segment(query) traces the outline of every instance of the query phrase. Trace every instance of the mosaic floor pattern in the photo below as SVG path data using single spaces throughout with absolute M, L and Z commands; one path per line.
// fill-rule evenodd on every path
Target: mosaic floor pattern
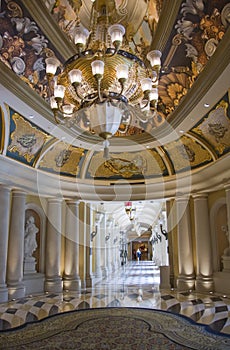
M 8 329 L 20 326 L 27 322 L 39 320 L 51 315 L 68 311 L 94 308 L 115 307 L 131 307 L 164 310 L 169 312 L 186 316 L 198 323 L 208 325 L 214 331 L 230 334 L 230 296 L 217 295 L 211 294 L 199 294 L 192 291 L 179 292 L 176 290 L 159 290 L 160 277 L 159 270 L 152 262 L 142 261 L 138 263 L 134 262 L 130 263 L 117 274 L 110 278 L 96 284 L 94 288 L 83 290 L 80 292 L 49 293 L 41 295 L 27 296 L 23 298 L 0 304 L 0 330 Z

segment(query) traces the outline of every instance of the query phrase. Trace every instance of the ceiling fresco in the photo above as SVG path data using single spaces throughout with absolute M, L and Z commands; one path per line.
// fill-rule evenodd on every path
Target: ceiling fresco
M 48 131 L 38 127 L 35 120 L 31 121 L 17 112 L 17 106 L 5 106 L 7 113 L 0 107 L 1 151 L 3 155 L 4 144 L 7 144 L 5 156 L 40 170 L 71 177 L 100 180 L 125 179 L 141 181 L 145 178 L 169 177 L 179 173 L 209 165 L 229 152 L 230 148 L 230 120 L 229 93 L 228 91 L 206 115 L 199 115 L 199 122 L 172 142 L 136 152 L 110 152 L 111 159 L 105 160 L 102 152 L 92 151 L 66 143 L 52 136 Z M 121 124 L 115 137 L 125 139 L 148 133 L 170 119 L 199 76 L 212 59 L 219 44 L 224 37 L 229 25 L 230 2 L 225 0 L 195 1 L 182 1 L 170 36 L 166 41 L 162 57 L 162 67 L 159 85 L 159 99 L 158 114 L 147 124 Z M 42 98 L 47 101 L 48 93 L 45 72 L 45 58 L 54 55 L 63 63 L 64 59 L 27 9 L 25 1 L 18 1 L 1 0 L 0 5 L 0 61 L 5 65 Z M 129 36 L 133 36 L 133 50 L 139 50 L 144 54 L 151 45 L 151 39 L 157 31 L 157 24 L 160 19 L 164 1 L 143 1 L 143 14 L 138 16 L 138 12 L 128 14 L 133 16 L 128 29 Z M 66 36 L 71 40 L 73 28 L 80 16 L 87 27 L 87 15 L 90 11 L 91 1 L 62 0 L 54 1 L 44 1 L 47 7 L 47 15 L 52 16 Z M 135 1 L 116 0 L 116 5 L 120 10 L 122 23 L 125 10 L 128 5 L 134 8 Z
M 1 120 L 10 117 L 10 132 L 7 151 L 6 155 L 9 157 L 42 170 L 67 176 L 81 178 L 81 169 L 83 166 L 86 179 L 110 180 L 120 178 L 134 180 L 138 180 L 173 175 L 183 171 L 192 170 L 210 163 L 219 158 L 228 152 L 230 148 L 230 117 L 229 94 L 226 94 L 211 112 L 210 112 L 189 132 L 182 136 L 177 140 L 158 148 L 145 150 L 139 152 L 119 153 L 111 153 L 109 161 L 103 158 L 103 152 L 95 152 L 92 156 L 90 160 L 86 162 L 87 166 L 86 170 L 84 164 L 87 153 L 84 149 L 72 146 L 62 141 L 52 137 L 12 109 L 8 106 L 8 116 L 1 111 Z M 4 126 L 2 130 L 1 138 L 4 139 Z

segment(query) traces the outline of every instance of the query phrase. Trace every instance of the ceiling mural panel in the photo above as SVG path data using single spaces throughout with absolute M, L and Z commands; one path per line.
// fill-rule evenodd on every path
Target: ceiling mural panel
M 116 11 L 111 14 L 114 23 L 120 23 L 126 26 L 126 37 L 135 36 L 135 45 L 139 45 L 144 42 L 150 45 L 152 35 L 155 31 L 163 4 L 163 0 L 151 0 L 147 1 L 143 0 L 117 0 L 109 2 L 111 10 L 115 4 Z M 60 27 L 69 37 L 72 40 L 75 27 L 80 21 L 86 28 L 90 29 L 90 23 L 89 19 L 91 11 L 92 1 L 88 0 L 83 1 L 79 0 L 75 1 L 69 0 L 59 0 L 57 1 L 53 1 L 53 6 L 46 2 L 45 3 Z
M 178 140 L 170 143 L 164 146 L 164 148 L 170 158 L 174 168 L 175 173 L 181 172 L 181 171 L 193 169 L 199 166 L 208 164 L 208 163 L 212 162 L 212 157 L 210 153 L 197 142 L 189 137 L 183 136 Z
M 200 136 L 205 140 L 212 146 L 219 157 L 226 153 L 230 150 L 230 113 L 229 98 L 229 94 L 225 94 L 227 95 L 217 104 L 213 110 L 208 113 L 199 125 L 192 129 L 192 131 Z
M 47 81 L 45 75 L 45 58 L 54 54 L 52 45 L 44 35 L 38 26 L 31 17 L 21 1 L 11 1 L 1 0 L 0 5 L 0 60 L 42 97 L 47 99 Z M 59 57 L 58 53 L 55 54 Z
M 29 165 L 33 165 L 36 158 L 40 153 L 42 149 L 45 144 L 51 137 L 32 123 L 28 121 L 19 114 L 9 107 L 10 127 L 9 144 L 7 150 L 7 156 L 18 160 Z
M 134 179 L 138 179 L 161 176 L 168 174 L 166 167 L 162 159 L 159 155 L 155 150 L 150 150 L 146 151 L 132 153 L 110 153 L 110 160 L 105 160 L 102 153 L 96 153 L 92 158 L 88 168 L 88 172 L 87 177 L 99 179 L 112 179 L 121 178 Z
M 163 53 L 163 64 L 162 73 L 159 84 L 159 94 L 160 98 L 159 109 L 168 117 L 174 111 L 193 84 L 196 79 L 213 55 L 229 26 L 229 17 L 230 5 L 228 0 L 217 0 L 204 1 L 200 0 L 190 1 L 182 1 L 182 3 L 174 28 Z
M 63 175 L 70 176 L 79 177 L 80 169 L 80 165 L 83 159 L 84 154 L 84 150 L 80 148 L 74 147 L 64 143 L 65 142 L 59 142 L 53 146 L 46 152 L 41 160 L 40 160 L 38 168 L 49 172 L 56 173 Z

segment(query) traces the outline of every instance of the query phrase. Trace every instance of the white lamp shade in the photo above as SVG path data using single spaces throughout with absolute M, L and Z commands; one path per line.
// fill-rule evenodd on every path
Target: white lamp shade
M 97 104 L 93 104 L 86 112 L 90 121 L 91 127 L 95 132 L 98 135 L 105 133 L 107 133 L 111 135 L 114 135 L 118 129 L 119 128 L 123 112 L 122 111 L 119 107 L 113 105 L 109 102 L 108 101 L 101 103 Z
M 70 71 L 68 75 L 69 79 L 71 83 L 71 84 L 76 83 L 81 83 L 82 79 L 82 74 L 81 70 L 77 69 L 74 69 Z
M 122 42 L 123 36 L 125 33 L 125 29 L 122 25 L 118 24 L 113 24 L 115 25 L 112 25 L 108 28 L 108 32 L 111 38 L 111 40 L 114 44 L 115 41 Z
M 162 57 L 161 51 L 157 50 L 154 50 L 150 51 L 147 55 L 147 59 L 149 60 L 152 67 L 159 66 L 161 66 L 161 55 Z
M 50 103 L 51 109 L 58 109 L 58 105 L 56 101 L 54 96 L 53 95 L 50 99 Z
M 65 117 L 71 117 L 73 112 L 74 106 L 70 104 L 68 105 L 64 105 L 63 104 L 62 109 L 64 116 Z
M 117 71 L 117 76 L 118 80 L 121 79 L 126 79 L 126 80 L 128 79 L 129 69 L 127 65 L 125 64 L 119 64 L 116 69 Z
M 150 101 L 155 100 L 155 101 L 158 100 L 158 89 L 156 88 L 154 88 L 150 91 L 149 98 Z
M 152 89 L 152 80 L 149 78 L 145 78 L 141 80 L 141 85 L 143 92 L 147 91 L 151 91 Z
M 97 223 L 97 224 L 101 222 L 103 217 L 103 213 L 97 211 L 95 214 L 95 223 Z
M 86 45 L 86 42 L 89 35 L 89 31 L 87 29 L 81 28 L 78 27 L 75 32 L 75 35 L 74 40 L 75 44 L 80 44 L 84 46 Z
M 100 60 L 96 60 L 91 63 L 92 70 L 92 74 L 95 75 L 102 75 L 103 77 L 104 71 L 104 62 Z
M 55 57 L 49 57 L 45 59 L 46 67 L 46 72 L 47 74 L 51 74 L 53 75 L 55 74 L 60 63 Z
M 65 87 L 62 85 L 56 85 L 54 89 L 54 97 L 57 98 L 63 99 L 64 97 L 65 91 Z

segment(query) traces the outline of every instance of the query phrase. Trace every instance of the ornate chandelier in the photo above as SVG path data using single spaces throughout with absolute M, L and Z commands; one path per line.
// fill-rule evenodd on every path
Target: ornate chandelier
M 96 134 L 104 140 L 104 157 L 108 157 L 109 139 L 116 133 L 121 123 L 128 123 L 133 116 L 139 118 L 142 122 L 146 122 L 156 112 L 158 99 L 158 81 L 161 64 L 161 52 L 157 50 L 149 51 L 146 56 L 147 60 L 142 58 L 132 45 L 132 39 L 125 36 L 125 29 L 123 25 L 115 22 L 116 18 L 116 6 L 115 1 L 97 0 L 92 3 L 92 7 L 89 32 L 79 21 L 75 29 L 74 40 L 76 47 L 76 55 L 67 60 L 61 68 L 60 63 L 55 57 L 47 57 L 46 62 L 46 69 L 49 85 L 51 108 L 57 123 L 73 123 L 77 125 L 84 124 L 92 134 Z

